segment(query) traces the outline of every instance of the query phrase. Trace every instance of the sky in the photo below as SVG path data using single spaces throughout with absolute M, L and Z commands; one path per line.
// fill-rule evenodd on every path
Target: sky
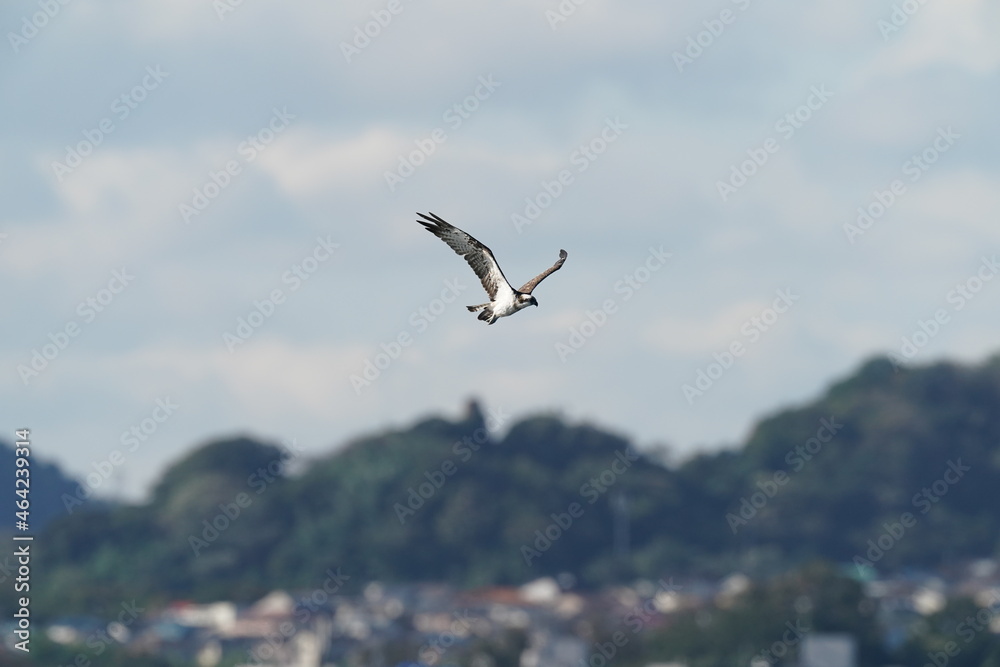
M 373 0 L 357 3 L 179 0 L 164 2 L 17 0 L 0 6 L 0 201 L 0 302 L 6 325 L 0 344 L 0 440 L 29 427 L 34 453 L 93 483 L 94 493 L 139 499 L 169 464 L 210 439 L 247 434 L 320 456 L 356 437 L 410 424 L 431 414 L 457 417 L 472 396 L 493 412 L 499 431 L 532 414 L 552 412 L 629 436 L 641 446 L 667 445 L 676 458 L 740 443 L 760 417 L 813 399 L 875 354 L 893 354 L 902 363 L 979 362 L 997 352 L 995 328 L 1000 286 L 999 188 L 1000 6 L 987 0 L 794 2 L 727 0 L 692 2 Z M 567 264 L 534 291 L 540 305 L 488 326 L 464 309 L 486 297 L 464 260 L 416 224 L 416 211 L 435 213 L 489 245 L 515 288 L 568 252 Z

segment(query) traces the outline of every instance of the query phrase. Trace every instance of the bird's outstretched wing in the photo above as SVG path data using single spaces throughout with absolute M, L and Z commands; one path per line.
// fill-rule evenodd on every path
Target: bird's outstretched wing
M 514 291 L 503 274 L 491 250 L 469 234 L 448 223 L 433 213 L 427 215 L 416 213 L 424 220 L 416 220 L 429 231 L 442 240 L 458 254 L 464 257 L 478 277 L 491 300 L 496 300 L 497 292 L 504 289 Z
M 520 288 L 519 291 L 525 293 L 530 294 L 535 287 L 543 280 L 551 274 L 561 268 L 568 256 L 566 250 L 560 250 L 558 259 L 555 264 L 537 276 L 531 279 Z

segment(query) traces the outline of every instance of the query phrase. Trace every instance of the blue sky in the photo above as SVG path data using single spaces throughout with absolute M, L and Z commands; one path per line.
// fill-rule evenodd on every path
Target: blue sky
M 5 92 L 0 133 L 0 297 L 7 324 L 0 346 L 0 438 L 31 427 L 36 453 L 82 476 L 118 456 L 98 491 L 138 497 L 170 461 L 211 438 L 245 432 L 319 454 L 357 435 L 406 424 L 429 413 L 458 414 L 472 395 L 510 420 L 547 410 L 596 423 L 647 444 L 669 444 L 677 456 L 738 442 L 758 417 L 809 399 L 874 353 L 908 353 L 915 364 L 946 358 L 975 363 L 996 352 L 1000 132 L 997 128 L 1000 8 L 984 0 L 797 2 L 513 2 L 488 4 L 383 0 L 353 5 L 189 0 L 155 3 L 38 0 L 5 3 L 1 9 L 0 84 Z M 539 306 L 487 327 L 464 309 L 485 296 L 465 263 L 415 223 L 415 211 L 433 211 L 491 246 L 515 287 L 568 251 L 566 266 L 536 289 Z

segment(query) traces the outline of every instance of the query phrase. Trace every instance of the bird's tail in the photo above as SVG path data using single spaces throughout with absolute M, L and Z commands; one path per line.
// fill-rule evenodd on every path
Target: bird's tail
M 489 303 L 484 303 L 486 304 L 481 304 L 473 306 L 467 306 L 467 309 L 471 312 L 475 312 L 488 306 L 489 306 Z

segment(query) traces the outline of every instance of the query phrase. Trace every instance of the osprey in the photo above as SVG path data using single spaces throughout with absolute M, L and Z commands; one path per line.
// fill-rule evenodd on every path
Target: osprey
M 516 291 L 506 279 L 491 250 L 470 235 L 445 221 L 433 213 L 428 216 L 417 213 L 423 220 L 416 221 L 443 241 L 458 254 L 464 257 L 479 278 L 491 301 L 487 303 L 467 307 L 470 312 L 482 311 L 477 318 L 492 325 L 498 318 L 508 316 L 530 305 L 538 306 L 538 302 L 530 293 L 545 278 L 562 267 L 567 257 L 566 250 L 560 250 L 559 257 L 555 264 L 523 285 Z

